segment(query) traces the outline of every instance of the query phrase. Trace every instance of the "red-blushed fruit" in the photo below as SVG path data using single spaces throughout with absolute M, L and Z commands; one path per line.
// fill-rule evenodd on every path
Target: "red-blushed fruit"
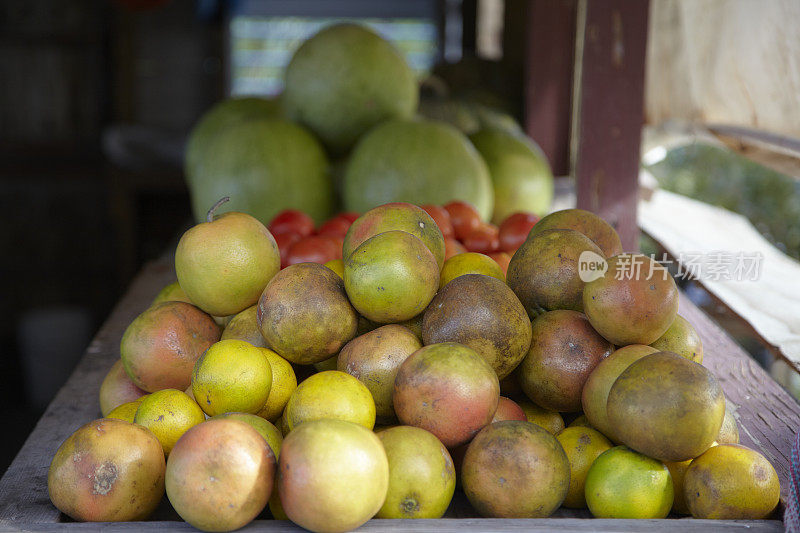
M 491 224 L 485 223 L 470 231 L 467 235 L 462 238 L 462 242 L 467 249 L 469 251 L 487 254 L 499 251 L 499 245 L 498 228 Z
M 454 237 L 454 231 L 453 226 L 450 220 L 450 216 L 445 208 L 437 205 L 426 204 L 420 207 L 424 210 L 431 216 L 440 228 L 445 239 Z
M 480 214 L 472 204 L 462 201 L 454 201 L 445 205 L 444 208 L 448 213 L 454 230 L 454 234 L 457 239 L 462 240 L 471 231 L 481 225 L 482 221 Z
M 60 511 L 78 521 L 125 521 L 144 520 L 153 512 L 163 498 L 164 490 L 165 461 L 162 446 L 153 434 L 142 426 L 116 419 L 97 419 L 81 427 L 61 444 L 51 462 L 48 473 L 47 486 L 51 501 Z
M 274 237 L 279 249 L 281 261 L 281 268 L 288 266 L 288 262 L 289 251 L 292 245 L 303 238 L 299 233 L 283 233 L 274 235 Z
M 205 531 L 231 531 L 241 528 L 253 520 L 265 507 L 272 491 L 276 467 L 276 460 L 271 448 L 257 430 L 245 422 L 232 418 L 214 418 L 195 426 L 184 434 L 171 451 L 166 470 L 166 492 L 172 506 L 183 519 L 195 528 Z
M 448 237 L 445 241 L 445 261 L 451 257 L 462 253 L 466 253 L 467 249 L 458 241 Z
M 527 421 L 527 416 L 521 407 L 514 401 L 506 397 L 500 396 L 498 406 L 492 421 L 492 423 L 508 420 L 514 420 Z
M 494 253 L 488 254 L 501 268 L 504 274 L 507 275 L 507 271 L 511 260 L 511 256 L 505 252 L 496 252 Z
M 398 419 L 404 424 L 424 428 L 438 437 L 446 447 L 451 448 L 467 442 L 482 428 L 491 422 L 499 401 L 499 381 L 492 367 L 475 351 L 461 344 L 448 342 L 425 346 L 408 357 L 399 368 L 394 385 L 393 403 Z
M 329 261 L 342 258 L 342 248 L 340 242 L 336 238 L 329 235 L 314 235 L 305 237 L 290 246 L 287 256 L 287 266 L 299 263 L 304 263 L 309 262 L 323 264 Z
M 195 362 L 208 348 L 220 339 L 220 330 L 212 317 L 193 305 L 183 302 L 168 301 L 151 307 L 139 315 L 128 327 L 123 335 L 120 346 L 120 352 L 125 371 L 136 386 L 148 392 L 154 392 L 162 389 L 173 388 L 183 391 L 188 387 Z
M 444 261 L 444 238 L 441 231 L 436 223 L 427 212 L 415 205 L 403 202 L 393 202 L 378 206 L 366 212 L 353 223 L 345 236 L 342 248 L 342 258 L 346 262 L 358 247 L 371 238 L 390 231 L 403 231 L 419 238 L 433 255 L 440 270 Z
M 491 424 L 479 432 L 468 446 L 461 469 L 463 490 L 472 505 L 483 517 L 504 518 L 543 518 L 551 515 L 561 504 L 567 494 L 570 481 L 570 468 L 568 459 L 563 449 L 554 436 L 541 427 L 529 422 L 508 420 Z
M 511 215 L 502 222 L 499 227 L 499 242 L 501 250 L 513 254 L 521 244 L 525 242 L 531 230 L 539 219 L 537 215 L 530 213 L 519 212 Z
M 315 227 L 313 219 L 307 214 L 301 211 L 292 209 L 287 209 L 279 213 L 273 218 L 268 227 L 269 231 L 275 236 L 282 233 L 296 233 L 304 237 L 313 234 Z
M 384 503 L 389 483 L 389 466 L 386 453 L 377 435 L 362 426 L 348 421 L 333 419 L 320 419 L 306 422 L 291 431 L 283 441 L 276 480 L 281 506 L 289 519 L 305 529 L 320 533 L 343 533 L 357 528 L 375 515 Z
M 141 389 L 134 384 L 126 373 L 121 360 L 117 360 L 111 368 L 104 379 L 100 387 L 99 400 L 102 415 L 107 416 L 112 410 L 121 405 L 135 400 L 147 394 L 147 392 Z
M 360 217 L 360 214 L 355 212 L 343 212 L 336 216 L 342 217 L 348 220 L 351 224 L 357 219 Z
M 317 233 L 320 235 L 330 235 L 338 238 L 343 239 L 352 223 L 350 220 L 340 215 L 330 219 L 320 226 Z

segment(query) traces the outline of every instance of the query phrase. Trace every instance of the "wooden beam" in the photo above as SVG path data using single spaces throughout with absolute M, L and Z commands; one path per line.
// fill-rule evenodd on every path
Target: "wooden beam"
M 525 41 L 526 55 L 524 77 L 524 108 L 526 133 L 539 144 L 547 156 L 555 175 L 565 175 L 569 173 L 569 153 L 576 24 L 577 0 L 533 0 L 528 3 L 526 17 L 528 29 Z
M 583 31 L 579 28 L 579 73 L 580 85 L 576 99 L 577 119 L 575 170 L 578 207 L 595 212 L 611 223 L 619 233 L 625 250 L 638 250 L 638 230 L 636 219 L 641 130 L 643 122 L 644 71 L 646 50 L 649 0 L 583 0 L 584 11 L 578 17 L 584 21 Z

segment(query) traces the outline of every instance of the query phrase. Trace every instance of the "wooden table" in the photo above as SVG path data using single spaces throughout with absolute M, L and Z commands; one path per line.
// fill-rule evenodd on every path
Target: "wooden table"
M 119 354 L 119 344 L 123 331 L 136 316 L 147 307 L 160 289 L 175 278 L 172 262 L 166 259 L 148 264 L 138 275 L 88 348 L 72 375 L 51 403 L 0 482 L 0 531 L 154 531 L 158 530 L 191 531 L 192 527 L 180 521 L 166 499 L 149 522 L 110 524 L 82 524 L 68 522 L 50 502 L 46 483 L 48 466 L 58 446 L 81 425 L 100 416 L 98 394 L 102 379 Z M 795 432 L 800 428 L 800 405 L 780 387 L 723 331 L 686 298 L 681 295 L 680 313 L 696 327 L 704 343 L 705 365 L 716 374 L 728 398 L 736 407 L 735 415 L 739 423 L 742 444 L 760 450 L 774 465 L 780 478 L 782 501 L 787 497 L 791 446 Z M 682 519 L 679 524 L 672 520 L 600 520 L 591 518 L 587 511 L 559 510 L 552 519 L 494 520 L 477 518 L 466 503 L 462 493 L 458 493 L 445 520 L 371 520 L 358 531 L 407 531 L 441 533 L 449 532 L 502 531 L 666 531 L 678 527 L 683 531 L 728 531 L 741 530 L 771 532 L 783 531 L 779 508 L 773 521 L 717 521 Z M 300 531 L 299 527 L 287 522 L 269 520 L 266 514 L 244 530 Z

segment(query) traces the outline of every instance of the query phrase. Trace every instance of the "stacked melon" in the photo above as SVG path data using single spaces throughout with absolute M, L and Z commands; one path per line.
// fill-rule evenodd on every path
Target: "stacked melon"
M 417 117 L 418 81 L 400 53 L 389 43 L 361 25 L 341 24 L 323 29 L 298 48 L 285 72 L 285 90 L 279 99 L 242 98 L 222 102 L 207 113 L 194 129 L 187 145 L 186 172 L 196 219 L 201 220 L 208 206 L 224 195 L 232 199 L 223 209 L 250 213 L 265 224 L 281 210 L 296 209 L 306 212 L 318 223 L 333 213 L 337 191 L 346 210 L 359 212 L 392 201 L 440 205 L 460 199 L 475 205 L 484 219 L 499 222 L 515 211 L 546 212 L 552 198 L 552 175 L 541 151 L 517 129 L 501 128 L 488 121 L 471 139 L 448 122 Z

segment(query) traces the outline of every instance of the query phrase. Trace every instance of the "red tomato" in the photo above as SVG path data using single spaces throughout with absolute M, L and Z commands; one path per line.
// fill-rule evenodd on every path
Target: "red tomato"
M 474 206 L 466 202 L 460 201 L 454 201 L 445 205 L 444 208 L 448 213 L 450 217 L 450 221 L 454 229 L 454 234 L 457 239 L 463 241 L 465 236 L 482 224 L 480 215 Z
M 306 262 L 311 262 L 323 264 L 334 259 L 341 259 L 342 255 L 342 251 L 341 240 L 327 235 L 315 235 L 305 237 L 293 244 L 289 249 L 287 260 L 287 266 L 294 264 Z
M 445 260 L 446 260 L 455 255 L 467 252 L 466 248 L 462 244 L 456 240 L 452 238 L 445 238 Z
M 507 217 L 499 226 L 499 231 L 500 249 L 508 253 L 512 253 L 523 244 L 534 225 L 538 222 L 539 217 L 531 213 L 518 212 Z
M 287 232 L 296 233 L 303 237 L 313 235 L 315 226 L 313 219 L 308 215 L 298 210 L 288 209 L 282 211 L 272 219 L 268 227 L 269 231 L 274 235 Z
M 449 238 L 453 237 L 454 233 L 453 225 L 450 220 L 450 215 L 444 207 L 433 205 L 424 205 L 420 207 L 427 212 L 433 219 L 439 227 L 444 237 Z
M 273 235 L 273 236 L 278 246 L 281 260 L 281 268 L 285 268 L 288 264 L 287 262 L 289 250 L 291 246 L 302 238 L 302 236 L 296 233 L 281 233 Z
M 501 268 L 504 274 L 507 275 L 507 271 L 511 258 L 510 254 L 503 252 L 496 252 L 494 253 L 488 254 Z
M 499 232 L 496 226 L 488 224 L 482 224 L 467 234 L 462 240 L 463 245 L 468 251 L 489 254 L 499 250 Z
M 355 221 L 356 219 L 360 217 L 360 214 L 352 212 L 343 212 L 336 216 L 338 217 L 342 217 L 346 219 L 351 223 Z
M 344 238 L 344 237 L 352 222 L 343 216 L 339 215 L 322 224 L 318 230 L 318 235 L 330 235 L 336 237 Z

